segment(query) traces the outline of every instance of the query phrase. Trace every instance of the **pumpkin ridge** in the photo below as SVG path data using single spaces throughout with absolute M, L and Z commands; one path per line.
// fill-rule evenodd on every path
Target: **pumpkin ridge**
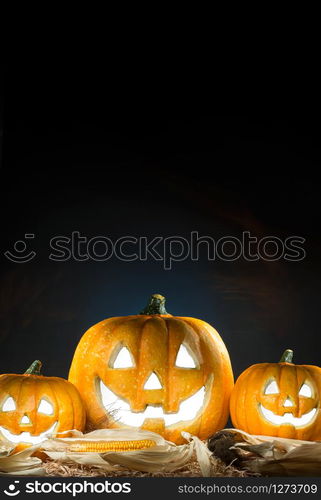
M 56 395 L 58 393 L 61 391 L 60 383 L 58 380 L 54 380 L 52 386 L 53 384 L 53 386 L 52 390 L 57 400 L 57 404 L 58 420 L 60 422 L 61 417 L 62 419 L 61 413 L 62 407 L 61 409 L 60 401 Z M 61 432 L 60 427 L 61 427 L 60 424 L 58 424 L 58 433 Z M 63 387 L 63 393 L 66 394 L 67 390 L 66 392 L 65 387 Z M 65 402 L 64 400 L 64 405 L 62 406 L 65 406 Z M 63 427 L 65 428 L 65 422 Z M 65 430 L 69 430 L 71 429 L 67 429 Z M 70 399 L 69 396 L 68 399 Z M 74 420 L 74 415 L 73 418 Z
M 175 315 L 174 319 L 184 323 L 190 327 L 200 342 L 200 350 L 202 351 L 205 343 L 202 333 L 201 335 L 202 330 L 206 330 L 206 339 L 210 340 L 214 339 L 217 353 L 216 360 L 219 362 L 221 370 L 228 362 L 231 373 L 231 378 L 223 376 L 220 377 L 220 384 L 222 384 L 222 391 L 225 395 L 223 403 L 223 407 L 217 424 L 218 428 L 223 428 L 228 417 L 228 413 L 230 396 L 234 383 L 232 368 L 230 358 L 226 347 L 221 336 L 220 335 L 217 330 L 208 323 L 202 320 L 191 317 L 176 317 Z M 200 414 L 198 427 L 201 428 L 203 424 L 203 413 Z M 207 394 L 207 405 L 211 405 L 211 396 Z M 218 382 L 214 374 L 214 379 L 212 385 Z M 204 381 L 203 385 L 205 385 Z
M 66 387 L 66 392 L 68 395 L 71 405 L 73 409 L 73 421 L 71 425 L 72 429 L 73 429 L 76 422 L 75 421 L 77 417 L 77 410 L 75 406 L 74 398 L 72 397 L 71 390 L 71 386 L 68 381 L 68 383 Z
M 74 358 L 76 356 L 78 347 L 80 347 L 80 344 L 84 336 L 90 333 L 93 333 L 93 337 L 88 345 L 86 350 L 82 353 L 82 357 L 85 359 L 89 350 L 89 352 L 96 348 L 99 341 L 100 341 L 100 337 L 101 333 L 100 328 L 104 327 L 107 322 L 111 323 L 116 320 L 120 319 L 120 322 L 113 325 L 108 333 L 108 334 L 112 335 L 117 328 L 121 325 L 125 323 L 126 321 L 124 317 L 117 316 L 103 320 L 95 325 L 86 330 L 84 334 L 81 338 L 77 347 L 74 354 Z M 69 374 L 70 376 L 70 371 Z
M 25 379 L 24 378 L 23 376 L 19 375 L 18 381 L 19 379 L 20 381 L 18 393 L 17 402 L 19 401 L 21 396 L 23 384 Z M 13 380 L 14 382 L 14 379 Z
M 162 318 L 163 322 L 165 323 L 165 327 L 166 329 L 168 342 L 167 345 L 167 356 L 166 375 L 166 383 L 164 387 L 165 395 L 165 400 L 167 404 L 168 396 L 168 389 L 170 386 L 170 374 L 169 369 L 170 349 L 170 340 L 171 342 L 170 335 L 170 323 L 169 318 Z
M 33 421 L 33 434 L 38 434 L 40 433 L 38 427 L 39 426 L 38 421 L 38 416 L 37 411 L 39 406 L 40 396 L 40 390 L 42 389 L 43 385 L 43 381 L 40 382 L 42 383 L 37 383 L 37 381 L 33 379 L 33 384 L 34 404 L 34 411 L 32 415 Z
M 54 400 L 56 411 L 58 416 L 58 420 L 59 423 L 60 418 L 60 412 L 61 410 L 60 403 L 59 399 L 56 394 L 56 383 L 58 387 L 58 382 L 59 378 L 57 377 L 53 377 L 53 380 L 46 380 L 45 383 L 48 388 L 51 395 L 53 402 Z M 58 423 L 58 425 L 57 429 L 59 432 L 60 428 L 60 424 Z M 59 391 L 59 386 L 58 389 Z
M 248 397 L 249 397 L 249 393 L 252 392 L 252 382 L 257 378 L 257 374 L 256 371 L 252 370 L 249 374 L 248 379 L 245 390 L 245 394 L 244 398 L 246 402 Z M 245 424 L 248 429 L 249 426 L 249 418 L 251 418 L 250 412 L 245 411 L 244 414 L 245 420 Z M 268 367 L 262 367 L 263 373 L 265 374 L 267 370 L 268 372 Z M 255 395 L 255 403 L 258 407 L 257 402 L 257 395 Z M 262 427 L 260 424 L 260 434 L 261 432 Z
M 296 379 L 298 390 L 299 388 L 299 372 L 296 368 Z M 298 410 L 298 415 L 301 415 L 301 406 L 302 406 L 300 401 L 299 399 Z M 306 375 L 307 374 L 307 370 L 305 370 Z
M 10 374 L 5 374 L 0 376 L 0 383 L 3 384 L 4 387 L 6 387 L 7 394 L 10 396 L 12 391 L 12 386 L 15 385 L 20 382 L 20 387 L 22 382 L 19 377 L 21 376 L 19 376 L 12 378 L 8 375 Z
M 137 366 L 138 368 L 141 366 L 142 362 L 142 355 L 143 355 L 141 347 L 142 340 L 145 328 L 147 327 L 148 322 L 155 319 L 153 316 L 147 315 L 147 316 L 142 323 L 139 334 L 139 339 L 138 358 L 138 362 Z M 135 401 L 137 401 L 139 395 L 140 387 L 139 388 L 137 383 L 135 398 Z M 132 404 L 130 402 L 130 408 L 132 408 Z
M 64 406 L 66 405 L 66 395 L 68 395 L 67 400 L 68 398 L 68 403 L 70 400 L 70 398 L 68 393 L 64 384 L 59 381 L 56 376 L 55 380 L 49 381 L 48 382 L 51 387 L 52 391 L 54 394 L 56 400 L 57 406 L 57 418 L 58 424 L 57 429 L 57 433 L 61 432 L 61 427 L 63 427 L 65 431 L 66 430 L 70 430 L 71 429 L 66 429 L 65 420 L 62 422 L 62 417 L 67 415 L 65 412 L 62 412 Z M 56 396 L 56 394 L 60 394 L 62 392 L 64 396 L 63 405 L 63 407 L 60 403 L 60 399 Z M 68 415 L 68 418 L 71 413 L 69 410 Z M 63 426 L 60 424 L 63 423 Z M 74 420 L 74 416 L 73 414 L 73 418 Z
M 283 385 L 283 381 L 285 379 L 286 381 L 287 377 L 287 366 L 289 366 L 282 361 L 281 364 L 279 363 L 280 368 L 278 371 L 278 365 L 276 365 L 276 370 L 277 368 L 279 375 L 278 386 L 280 389 Z M 280 414 L 280 404 L 281 392 L 278 396 L 277 411 L 278 414 Z M 297 371 L 296 367 L 294 367 L 295 371 L 295 378 L 297 381 Z M 280 431 L 280 430 L 278 427 L 278 436 Z
M 85 353 L 83 353 L 83 358 L 85 358 L 89 350 L 90 351 L 95 351 L 97 348 L 97 344 L 102 341 L 101 340 L 101 332 L 98 330 L 93 342 L 88 347 Z M 118 318 L 116 319 L 121 318 L 121 321 L 112 326 L 112 328 L 107 332 L 104 331 L 104 335 L 107 336 L 112 336 L 116 332 L 118 328 L 122 327 L 126 322 L 126 318 L 122 317 L 116 317 Z M 98 376 L 97 372 L 96 374 L 96 378 Z M 109 319 L 113 319 L 115 318 L 111 318 Z

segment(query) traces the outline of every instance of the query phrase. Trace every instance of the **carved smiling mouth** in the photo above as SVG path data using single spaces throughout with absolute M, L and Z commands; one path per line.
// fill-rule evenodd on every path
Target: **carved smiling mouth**
M 58 422 L 55 422 L 49 429 L 40 434 L 36 436 L 32 435 L 28 432 L 23 432 L 19 434 L 12 434 L 9 430 L 4 428 L 5 427 L 0 426 L 0 431 L 3 436 L 8 440 L 13 443 L 19 443 L 38 444 L 47 439 L 48 439 L 49 435 L 53 434 L 57 426 Z
M 101 398 L 103 405 L 107 411 L 115 411 L 117 420 L 126 425 L 136 427 L 141 427 L 147 418 L 160 418 L 164 420 L 166 426 L 169 426 L 181 421 L 185 421 L 194 420 L 197 416 L 198 412 L 202 409 L 204 403 L 205 391 L 205 387 L 203 387 L 192 396 L 181 403 L 178 413 L 164 413 L 162 407 L 147 405 L 145 411 L 135 413 L 131 411 L 130 405 L 119 397 L 105 385 L 100 378 L 100 388 Z
M 291 424 L 295 427 L 300 427 L 305 426 L 310 423 L 313 419 L 318 409 L 314 408 L 300 417 L 295 417 L 290 413 L 286 413 L 282 416 L 278 415 L 271 411 L 266 408 L 260 403 L 259 406 L 261 412 L 265 419 L 272 423 L 276 425 Z

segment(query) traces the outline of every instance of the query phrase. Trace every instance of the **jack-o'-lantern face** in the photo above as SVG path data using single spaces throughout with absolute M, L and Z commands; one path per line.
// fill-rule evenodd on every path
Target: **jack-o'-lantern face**
M 83 430 L 85 421 L 85 411 L 78 391 L 67 381 L 61 378 L 41 376 L 39 371 L 41 363 L 37 361 L 32 364 L 29 370 L 23 375 L 8 374 L 0 376 L 0 438 L 7 440 L 15 444 L 23 443 L 27 445 L 38 444 L 51 435 L 57 436 L 61 432 L 73 429 Z
M 182 442 L 181 431 L 186 430 L 203 438 L 207 437 L 225 424 L 228 416 L 228 401 L 233 382 L 232 373 L 227 351 L 217 332 L 209 324 L 192 318 L 180 318 L 169 315 L 162 309 L 153 309 L 155 298 L 151 300 L 152 308 L 140 315 L 121 318 L 111 318 L 94 326 L 87 331 L 78 345 L 71 368 L 69 378 L 78 388 L 86 404 L 89 425 L 93 427 L 141 427 L 162 434 L 167 439 L 177 442 Z
M 239 378 L 232 393 L 230 407 L 231 415 L 234 426 L 254 434 L 260 434 L 300 439 L 319 439 L 321 435 L 320 402 L 321 371 L 319 367 L 305 365 L 301 366 L 292 364 L 292 351 L 287 350 L 283 356 L 280 363 L 265 363 L 253 366 L 247 369 Z
M 153 355 L 154 361 L 137 368 L 137 363 L 139 355 L 136 342 L 127 341 L 127 346 L 124 345 L 124 341 L 114 336 L 113 340 L 114 348 L 105 352 L 107 362 L 96 378 L 97 389 L 100 393 L 101 401 L 106 410 L 110 411 L 114 408 L 117 412 L 117 420 L 125 425 L 137 427 L 142 427 L 146 419 L 162 419 L 166 427 L 181 421 L 190 421 L 195 419 L 206 403 L 205 399 L 206 389 L 209 393 L 212 388 L 213 377 L 204 370 L 203 362 L 196 358 L 197 347 L 193 344 L 193 350 L 185 338 L 183 343 L 168 348 L 177 351 L 175 360 L 171 355 L 164 365 L 164 360 L 167 356 L 165 350 L 166 344 L 160 347 L 160 355 L 156 355 L 154 346 L 161 344 L 157 338 L 152 341 L 151 335 L 158 335 L 159 325 L 157 320 L 149 324 L 148 344 L 140 343 L 139 351 L 145 353 L 148 359 Z M 190 345 L 195 340 L 191 334 Z M 171 383 L 170 378 L 175 379 L 175 384 Z M 176 343 L 173 338 L 171 343 Z M 200 352 L 197 357 L 201 358 Z M 168 366 L 170 362 L 173 366 Z

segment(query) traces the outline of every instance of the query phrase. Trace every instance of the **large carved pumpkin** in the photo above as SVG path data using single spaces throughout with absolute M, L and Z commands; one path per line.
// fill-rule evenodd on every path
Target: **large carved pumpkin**
M 24 374 L 4 374 L 0 376 L 0 439 L 6 439 L 20 446 L 37 444 L 46 439 L 48 435 L 58 436 L 62 432 L 74 429 L 83 430 L 85 423 L 85 409 L 77 389 L 69 381 L 56 377 L 45 377 L 40 374 L 41 362 L 36 360 Z
M 225 346 L 217 331 L 205 322 L 194 318 L 174 317 L 165 311 L 165 298 L 159 295 L 153 295 L 146 309 L 139 315 L 109 318 L 93 326 L 84 334 L 75 352 L 68 379 L 79 389 L 86 406 L 89 428 L 116 427 L 141 427 L 161 434 L 167 439 L 178 443 L 182 442 L 181 431 L 185 430 L 204 439 L 225 425 L 228 417 L 228 403 L 233 384 L 233 376 L 229 356 Z
M 321 421 L 320 408 L 321 386 L 321 367 L 306 365 L 296 365 L 292 363 L 293 354 L 292 350 L 286 350 L 279 363 L 262 363 L 251 366 L 244 371 L 237 380 L 231 396 L 230 407 L 231 418 L 234 426 L 252 434 L 268 435 L 289 438 L 307 440 L 321 440 Z

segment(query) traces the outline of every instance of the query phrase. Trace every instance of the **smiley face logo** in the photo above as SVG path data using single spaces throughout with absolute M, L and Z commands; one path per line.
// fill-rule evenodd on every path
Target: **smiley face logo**
M 18 489 L 16 489 L 16 484 L 19 484 L 20 481 L 18 480 L 16 480 L 8 486 L 8 490 L 4 490 L 4 493 L 8 496 L 12 496 L 10 497 L 17 496 L 20 492 L 20 490 Z
M 36 252 L 32 251 L 28 252 L 27 247 L 26 240 L 30 239 L 34 239 L 35 234 L 31 233 L 28 233 L 24 235 L 25 240 L 20 240 L 15 242 L 13 248 L 14 251 L 7 250 L 4 254 L 8 259 L 15 263 L 26 263 L 32 261 L 36 255 Z

